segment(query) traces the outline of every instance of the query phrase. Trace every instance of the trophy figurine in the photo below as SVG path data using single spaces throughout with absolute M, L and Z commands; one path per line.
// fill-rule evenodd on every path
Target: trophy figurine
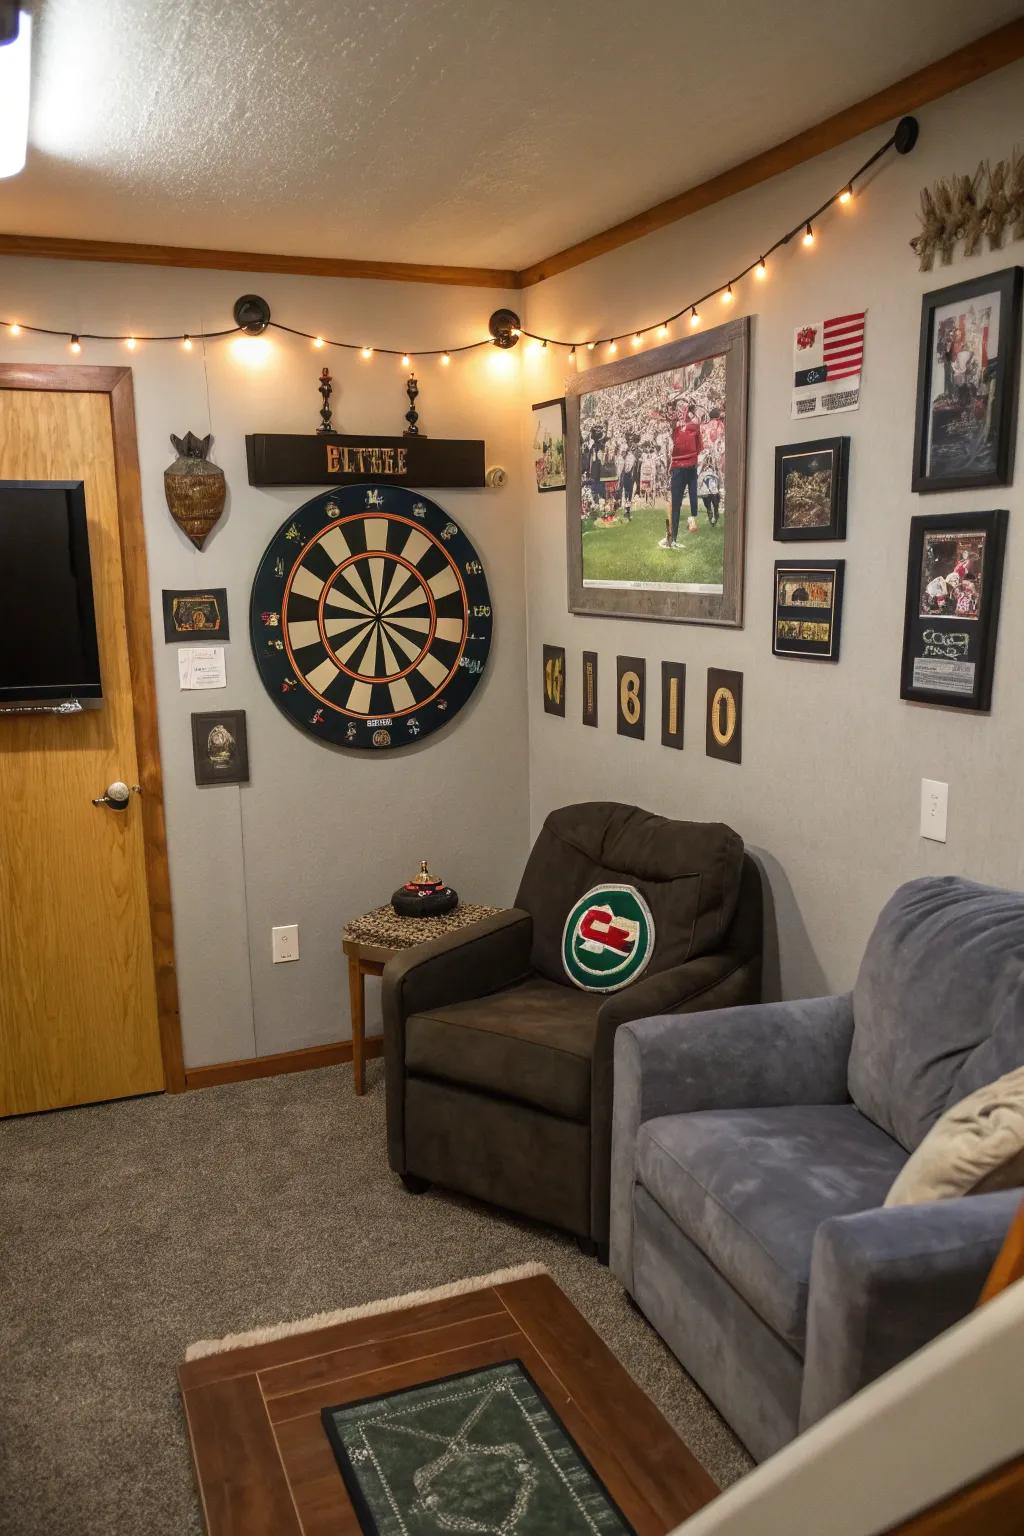
M 320 413 L 321 419 L 321 424 L 316 430 L 318 434 L 328 434 L 334 431 L 332 424 L 332 410 L 330 404 L 330 397 L 333 391 L 333 384 L 331 374 L 325 365 L 321 373 L 318 386 L 322 401 Z
M 418 425 L 418 413 L 415 402 L 419 392 L 419 387 L 415 375 L 410 375 L 407 381 L 406 390 L 409 400 L 409 409 L 405 414 L 405 419 L 409 424 L 402 435 L 408 436 L 427 435 L 423 433 Z

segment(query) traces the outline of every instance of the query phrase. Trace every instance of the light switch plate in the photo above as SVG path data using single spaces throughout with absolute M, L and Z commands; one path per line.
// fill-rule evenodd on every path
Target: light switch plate
M 285 925 L 272 927 L 272 958 L 274 964 L 299 960 L 299 955 L 298 925 Z
M 922 778 L 921 786 L 920 835 L 924 838 L 944 843 L 947 841 L 948 783 Z

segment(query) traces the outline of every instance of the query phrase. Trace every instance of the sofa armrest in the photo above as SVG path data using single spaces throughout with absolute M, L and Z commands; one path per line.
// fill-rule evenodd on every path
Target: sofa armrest
M 513 907 L 430 942 L 396 954 L 385 965 L 382 980 L 382 998 L 389 1163 L 396 1171 L 404 1172 L 404 1090 L 405 1020 L 411 1015 L 442 1004 L 449 1004 L 483 996 L 513 984 L 529 973 L 532 941 L 532 916 Z
M 1014 1191 L 874 1210 L 825 1220 L 816 1232 L 812 1256 L 800 1425 L 801 1432 L 972 1311 L 1021 1201 L 1021 1191 Z
M 848 995 L 742 1006 L 648 1018 L 621 1024 L 614 1036 L 614 1098 L 612 1120 L 610 1218 L 611 1266 L 627 1289 L 632 1290 L 632 1211 L 636 1139 L 642 1122 L 664 1115 L 702 1110 L 848 1102 L 846 1074 L 853 1029 L 852 998 Z

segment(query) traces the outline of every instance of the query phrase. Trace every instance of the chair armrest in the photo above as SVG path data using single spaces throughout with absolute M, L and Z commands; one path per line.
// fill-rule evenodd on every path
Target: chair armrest
M 1019 1189 L 994 1194 L 872 1210 L 827 1220 L 817 1229 L 812 1256 L 800 1425 L 801 1432 L 972 1311 L 1022 1199 Z
M 385 965 L 382 980 L 382 997 L 389 1162 L 396 1171 L 404 1172 L 404 1092 L 405 1020 L 411 1015 L 441 1004 L 449 1004 L 483 996 L 515 983 L 530 971 L 533 920 L 529 913 L 513 907 L 433 941 L 395 954 Z
M 664 1115 L 702 1110 L 848 1102 L 846 1074 L 853 1029 L 852 998 L 848 995 L 777 1003 L 727 1007 L 714 1011 L 686 1012 L 622 1023 L 614 1036 L 614 1096 L 611 1147 L 611 1266 L 627 1289 L 632 1289 L 632 1211 L 636 1139 L 642 1122 Z M 698 1006 L 704 1010 L 713 993 L 700 998 Z

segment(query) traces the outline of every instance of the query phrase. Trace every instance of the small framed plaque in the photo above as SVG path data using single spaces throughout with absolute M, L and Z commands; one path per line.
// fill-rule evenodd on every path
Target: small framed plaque
M 900 697 L 910 700 L 979 711 L 990 709 L 1007 519 L 1006 509 L 989 511 L 915 516 L 911 520 Z

